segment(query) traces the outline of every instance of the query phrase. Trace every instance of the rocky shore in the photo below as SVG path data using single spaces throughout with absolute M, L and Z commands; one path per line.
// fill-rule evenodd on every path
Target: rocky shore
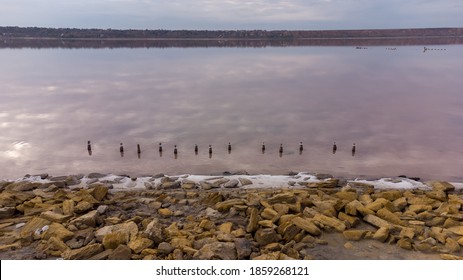
M 156 259 L 179 260 L 195 259 L 200 260 L 223 259 L 231 260 L 348 259 L 463 259 L 463 187 L 446 182 L 438 181 L 422 183 L 406 178 L 370 181 L 338 179 L 325 174 L 311 175 L 301 173 L 280 177 L 276 176 L 273 181 L 262 177 L 236 174 L 224 176 L 168 176 L 162 175 L 140 178 L 94 174 L 86 176 L 72 176 L 52 177 L 45 174 L 20 180 L 0 182 L 0 259 L 24 259 L 151 260 Z M 398 184 L 399 188 L 393 188 L 388 182 Z

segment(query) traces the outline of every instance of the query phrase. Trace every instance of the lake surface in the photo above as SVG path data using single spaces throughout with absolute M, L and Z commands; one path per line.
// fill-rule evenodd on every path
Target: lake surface
M 280 174 L 292 171 L 321 172 L 341 176 L 363 176 L 372 177 L 404 175 L 463 182 L 463 45 L 439 45 L 435 46 L 409 46 L 329 47 L 210 48 L 27 49 L 0 49 L 0 178 L 13 179 L 29 174 L 47 173 L 57 175 L 97 172 L 134 175 L 174 174 L 218 174 L 242 170 L 260 174 Z M 92 155 L 87 152 L 87 140 L 92 142 Z M 355 155 L 350 151 L 354 142 L 357 146 Z M 119 152 L 120 142 L 124 147 L 124 157 Z M 158 151 L 160 141 L 163 145 L 162 157 Z M 303 153 L 298 152 L 301 140 L 304 146 Z M 335 140 L 337 147 L 336 154 L 331 151 Z M 265 154 L 260 150 L 263 141 L 266 145 Z M 229 142 L 232 146 L 231 154 L 226 150 Z M 141 148 L 141 155 L 137 156 L 137 143 Z M 178 155 L 174 156 L 174 145 L 178 146 Z M 198 155 L 193 151 L 196 143 L 199 148 Z M 279 153 L 279 144 L 283 144 L 283 154 Z M 207 152 L 210 144 L 213 150 L 212 156 Z

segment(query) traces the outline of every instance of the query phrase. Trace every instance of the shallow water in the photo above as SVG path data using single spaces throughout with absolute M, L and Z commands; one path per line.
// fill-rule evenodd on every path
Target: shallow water
M 429 46 L 426 52 L 422 46 L 377 46 L 360 49 L 353 47 L 183 48 L 157 49 L 0 49 L 0 178 L 15 179 L 26 174 L 49 173 L 55 175 L 96 172 L 138 175 L 161 173 L 172 174 L 188 173 L 213 174 L 243 170 L 253 173 L 277 174 L 292 171 L 322 172 L 345 176 L 364 176 L 373 177 L 405 175 L 424 178 L 463 181 L 463 148 L 461 144 L 463 133 L 463 104 L 461 71 L 463 67 L 463 45 Z M 87 153 L 87 140 L 92 142 L 92 156 Z M 118 150 L 122 141 L 125 152 L 122 158 Z M 158 142 L 163 142 L 162 158 L 158 151 Z M 338 150 L 332 154 L 332 145 L 335 140 Z M 281 157 L 278 150 L 281 143 L 285 147 Z M 261 152 L 262 141 L 266 143 L 266 153 Z M 173 146 L 178 146 L 178 156 L 174 157 Z M 298 153 L 301 140 L 304 145 L 303 153 Z M 140 159 L 137 155 L 137 143 L 141 146 Z M 356 146 L 355 156 L 350 152 L 354 142 Z M 233 145 L 230 155 L 227 150 L 229 141 Z M 199 146 L 198 156 L 194 152 L 195 143 Z M 207 151 L 210 144 L 213 149 L 212 157 Z

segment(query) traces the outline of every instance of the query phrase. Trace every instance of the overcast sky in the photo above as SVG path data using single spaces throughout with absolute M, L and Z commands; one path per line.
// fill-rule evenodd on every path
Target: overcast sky
M 269 30 L 282 29 L 339 29 L 437 27 L 463 27 L 463 0 L 457 0 L 315 0 L 152 0 L 1 0 L 0 25 L 7 26 L 75 27 L 80 28 L 155 29 L 265 29 Z

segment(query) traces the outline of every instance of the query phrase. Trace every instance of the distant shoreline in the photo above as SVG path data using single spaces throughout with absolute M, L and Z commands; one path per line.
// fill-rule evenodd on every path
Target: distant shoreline
M 463 37 L 463 28 L 420 28 L 398 29 L 370 29 L 348 30 L 243 30 L 165 30 L 161 29 L 153 30 L 139 30 L 131 29 L 127 30 L 115 29 L 88 29 L 66 28 L 23 27 L 13 27 L 9 26 L 5 27 L 0 27 L 0 36 L 10 38 L 50 38 L 73 39 L 86 39 L 90 38 L 99 39 L 107 38 L 130 39 L 231 39 L 323 39 L 331 39 L 354 38 L 360 39 L 371 38 L 396 38 L 427 37 Z
M 168 48 L 221 47 L 251 47 L 255 48 L 270 47 L 311 46 L 367 46 L 442 45 L 463 44 L 463 28 L 432 28 L 410 29 L 376 29 L 354 30 L 281 30 L 277 31 L 257 30 L 135 30 L 100 29 L 43 28 L 35 27 L 0 27 L 0 48 Z

